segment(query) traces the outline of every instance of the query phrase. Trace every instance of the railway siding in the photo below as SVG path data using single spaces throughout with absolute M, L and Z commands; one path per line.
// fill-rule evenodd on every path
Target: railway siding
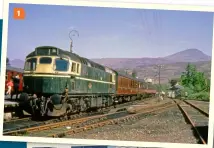
M 175 102 L 177 103 L 179 108 L 183 114 L 185 119 L 187 123 L 191 124 L 193 129 L 201 143 L 206 144 L 207 144 L 208 130 L 208 124 L 209 114 L 208 114 L 201 109 L 187 101 L 180 101 L 176 100 Z

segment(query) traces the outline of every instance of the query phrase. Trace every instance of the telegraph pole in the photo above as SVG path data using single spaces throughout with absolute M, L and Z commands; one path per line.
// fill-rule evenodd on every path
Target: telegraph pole
M 72 51 L 73 44 L 73 36 L 75 36 L 79 37 L 79 34 L 77 30 L 72 30 L 69 32 L 70 44 L 70 51 L 72 54 L 73 50 Z
M 161 70 L 163 67 L 163 65 L 156 65 L 156 67 L 158 71 L 158 80 L 159 88 L 159 92 L 161 92 L 161 85 L 160 81 L 161 75 Z

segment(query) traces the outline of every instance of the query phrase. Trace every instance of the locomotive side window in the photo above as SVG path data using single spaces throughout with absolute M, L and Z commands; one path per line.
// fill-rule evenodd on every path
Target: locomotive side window
M 110 73 L 110 82 L 112 82 L 112 75 Z
M 41 58 L 40 59 L 40 64 L 51 64 L 52 62 L 52 58 L 47 57 L 43 57 Z
M 72 66 L 71 70 L 72 72 L 76 72 L 76 63 L 72 62 Z
M 68 69 L 68 61 L 67 61 L 63 59 L 57 59 L 55 60 L 56 68 L 55 70 L 58 71 L 67 71 Z
M 79 73 L 79 64 L 77 64 L 77 73 Z
M 112 74 L 112 82 L 115 82 L 115 74 Z
M 28 59 L 25 63 L 25 65 L 24 69 L 27 71 L 34 71 L 36 69 L 37 59 L 35 58 L 30 58 L 32 59 Z

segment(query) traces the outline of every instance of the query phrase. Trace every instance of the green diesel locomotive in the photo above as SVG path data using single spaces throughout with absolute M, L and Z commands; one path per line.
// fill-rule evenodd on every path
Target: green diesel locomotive
M 121 76 L 116 71 L 87 59 L 80 56 L 74 53 L 50 46 L 42 46 L 36 48 L 35 51 L 31 52 L 26 58 L 23 77 L 24 81 L 24 93 L 21 94 L 20 98 L 22 102 L 20 106 L 26 111 L 35 116 L 60 116 L 71 113 L 75 113 L 98 110 L 102 109 L 117 103 L 119 99 L 122 100 L 127 100 L 125 96 L 129 97 L 141 93 L 146 93 L 141 88 L 139 80 L 132 78 Z
M 20 98 L 28 101 L 29 105 L 27 111 L 33 114 L 38 113 L 42 115 L 57 116 L 64 114 L 66 112 L 76 112 L 85 111 L 88 109 L 95 109 L 111 105 L 113 100 L 112 96 L 115 92 L 115 72 L 107 67 L 102 66 L 87 59 L 79 56 L 71 52 L 62 50 L 58 48 L 49 46 L 44 46 L 42 47 L 38 47 L 31 53 L 26 57 L 26 59 L 23 76 L 24 80 L 24 91 L 27 93 L 23 93 Z M 32 97 L 29 97 L 29 94 L 32 94 Z

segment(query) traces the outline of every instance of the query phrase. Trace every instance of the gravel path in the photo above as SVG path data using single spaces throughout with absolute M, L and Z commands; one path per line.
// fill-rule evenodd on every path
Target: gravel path
M 197 143 L 196 139 L 193 135 L 193 133 L 191 129 L 191 125 L 186 124 L 183 117 L 181 113 L 177 107 L 176 107 L 169 109 L 159 114 L 154 115 L 141 120 L 139 120 L 136 122 L 117 125 L 111 125 L 100 128 L 95 129 L 81 133 L 73 135 L 67 135 L 66 139 L 67 138 L 78 138 L 89 139 L 116 140 L 137 141 L 158 142 L 162 142 L 185 143 Z

